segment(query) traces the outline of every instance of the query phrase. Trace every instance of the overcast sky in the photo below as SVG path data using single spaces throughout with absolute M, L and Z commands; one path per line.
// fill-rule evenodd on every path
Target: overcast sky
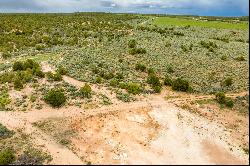
M 249 15 L 249 0 L 0 0 L 0 12 L 69 12 L 90 11 L 113 12 L 125 12 L 148 13 L 175 14 L 184 14 L 203 15 L 226 16 L 236 16 Z

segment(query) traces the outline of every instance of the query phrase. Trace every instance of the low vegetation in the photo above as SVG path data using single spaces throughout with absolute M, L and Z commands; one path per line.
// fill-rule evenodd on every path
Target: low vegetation
M 16 157 L 15 156 L 14 152 L 12 150 L 6 149 L 7 150 L 2 150 L 0 153 L 0 165 L 8 165 L 14 162 Z
M 232 100 L 229 98 L 227 98 L 224 92 L 220 92 L 216 94 L 216 100 L 219 104 L 224 105 L 225 105 L 230 108 L 233 108 L 234 104 L 233 100 Z
M 30 138 L 28 135 L 26 135 L 19 130 L 16 132 L 11 131 L 1 124 L 0 125 L 0 165 L 40 165 L 45 164 L 52 160 L 52 157 L 46 153 L 43 152 L 38 149 L 34 148 L 34 145 L 31 143 Z
M 147 83 L 150 84 L 155 93 L 160 93 L 162 88 L 162 83 L 161 83 L 159 78 L 154 74 L 150 74 L 147 79 Z
M 48 72 L 47 74 L 46 72 L 46 75 L 49 81 L 62 81 L 62 75 L 58 72 L 57 71 L 54 75 L 52 72 Z
M 91 98 L 92 94 L 92 90 L 90 86 L 91 85 L 85 84 L 80 90 L 80 96 L 84 98 Z
M 0 82 L 3 83 L 13 83 L 13 85 L 16 90 L 20 90 L 23 89 L 26 83 L 31 82 L 36 80 L 36 78 L 42 78 L 44 77 L 44 73 L 41 70 L 41 69 L 40 65 L 36 62 L 30 59 L 27 59 L 27 60 L 23 62 L 19 61 L 15 62 L 12 67 L 12 71 L 6 72 L 5 72 L 2 74 L 0 74 Z
M 3 110 L 11 101 L 10 97 L 8 93 L 8 89 L 5 87 L 1 87 L 0 90 L 0 112 L 2 108 Z
M 0 123 L 0 140 L 3 139 L 13 136 L 14 132 L 8 129 Z
M 133 83 L 127 83 L 129 84 L 125 85 L 125 87 L 128 92 L 128 93 L 135 94 L 133 95 L 139 94 L 142 90 L 139 84 Z
M 133 99 L 130 95 L 126 93 L 118 92 L 116 96 L 118 99 L 124 102 L 129 102 L 133 101 Z
M 171 82 L 172 88 L 173 90 L 185 92 L 191 92 L 192 90 L 192 88 L 189 82 L 189 81 L 186 80 L 181 78 L 176 78 L 178 79 L 173 80 L 172 84 Z
M 59 107 L 63 105 L 64 103 L 65 105 L 66 99 L 66 95 L 65 97 L 64 91 L 63 89 L 59 89 L 56 88 L 49 90 L 44 97 L 45 102 L 49 104 L 53 107 Z

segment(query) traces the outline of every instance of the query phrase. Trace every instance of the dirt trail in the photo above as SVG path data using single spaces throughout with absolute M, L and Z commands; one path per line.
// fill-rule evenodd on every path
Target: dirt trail
M 179 97 L 178 95 L 178 98 L 168 99 L 166 100 L 169 102 L 177 104 L 177 103 L 188 102 L 193 101 L 204 100 L 215 99 L 215 95 L 203 95 L 199 96 L 193 95 L 189 95 L 189 97 Z M 241 93 L 236 93 L 226 94 L 226 97 L 235 98 L 240 96 L 241 97 L 249 94 L 247 93 L 249 92 L 239 92 Z
M 135 109 L 143 107 L 149 107 L 160 106 L 166 104 L 166 101 L 156 99 L 158 100 L 140 101 L 139 101 L 131 103 L 122 103 L 118 105 L 110 105 L 95 109 L 89 109 L 85 110 L 75 106 L 64 107 L 56 109 L 48 106 L 46 106 L 40 110 L 34 110 L 27 112 L 0 112 L 0 115 L 5 114 L 15 117 L 19 117 L 23 119 L 25 119 L 26 122 L 31 123 L 38 121 L 39 121 L 50 118 L 59 118 L 76 117 L 80 116 L 83 114 L 92 115 L 96 115 L 100 113 L 100 112 L 105 113 L 122 110 L 125 109 Z
M 47 63 L 49 62 L 44 61 L 42 62 L 41 63 L 41 64 L 43 72 L 50 72 L 54 73 L 56 69 L 52 66 Z

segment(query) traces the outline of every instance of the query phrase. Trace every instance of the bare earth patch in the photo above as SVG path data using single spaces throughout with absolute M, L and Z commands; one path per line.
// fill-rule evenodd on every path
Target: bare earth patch
M 66 129 L 78 134 L 66 138 L 70 140 L 69 148 L 75 152 L 83 161 L 95 164 L 187 164 L 228 164 L 232 163 L 239 164 L 247 164 L 248 160 L 248 156 L 244 154 L 242 150 L 233 146 L 229 146 L 227 142 L 231 142 L 230 133 L 224 130 L 224 126 L 215 122 L 211 122 L 204 118 L 186 111 L 167 103 L 157 104 L 156 101 L 134 109 L 123 107 L 117 108 L 117 110 L 103 111 L 96 110 L 96 114 L 82 113 L 83 116 L 63 118 L 52 121 L 47 121 L 45 127 L 42 128 L 46 133 L 51 135 L 55 138 L 61 137 L 58 132 Z M 210 151 L 212 150 L 221 155 L 214 159 L 214 154 Z M 48 127 L 52 125 L 53 123 L 53 127 Z

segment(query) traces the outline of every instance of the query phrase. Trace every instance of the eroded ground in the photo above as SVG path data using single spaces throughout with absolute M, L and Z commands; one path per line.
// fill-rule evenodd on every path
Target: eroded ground
M 193 114 L 167 103 L 163 103 L 159 105 L 155 104 L 142 106 L 135 109 L 117 108 L 118 109 L 92 115 L 85 114 L 78 118 L 74 117 L 63 119 L 52 119 L 41 122 L 37 124 L 42 130 L 59 140 L 67 140 L 67 146 L 71 149 L 83 160 L 95 164 L 181 164 L 185 163 L 196 164 L 247 164 L 247 157 L 237 145 L 233 143 L 230 132 L 226 130 L 224 126 L 216 122 L 212 122 L 205 118 Z M 69 136 L 64 134 L 70 131 L 74 133 Z

